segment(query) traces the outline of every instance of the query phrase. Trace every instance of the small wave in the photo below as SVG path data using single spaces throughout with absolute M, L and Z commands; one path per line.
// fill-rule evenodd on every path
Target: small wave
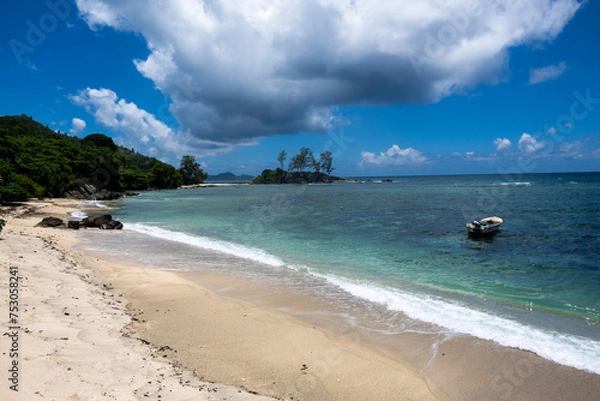
M 102 209 L 109 209 L 109 207 L 99 201 L 93 200 L 88 200 L 83 203 L 79 205 L 78 204 L 78 208 L 87 209 L 97 208 Z
M 511 182 L 502 182 L 498 185 L 505 186 L 530 186 L 534 185 L 530 182 L 526 181 L 518 182 L 520 181 L 515 181 Z
M 172 241 L 189 245 L 203 249 L 219 252 L 241 258 L 247 259 L 267 265 L 277 267 L 286 265 L 282 260 L 260 249 L 248 247 L 224 241 L 169 230 L 157 227 L 136 223 L 129 223 L 126 227 L 131 230 L 157 238 Z
M 434 298 L 404 293 L 394 289 L 379 287 L 371 284 L 355 282 L 344 278 L 324 274 L 322 277 L 356 297 L 384 305 L 390 310 L 401 311 L 411 318 L 422 321 L 432 323 L 458 333 L 472 335 L 482 339 L 493 341 L 504 346 L 521 349 L 533 352 L 544 358 L 557 363 L 600 374 L 600 342 L 585 338 L 547 331 L 522 324 L 515 321 L 468 308 L 462 305 L 448 302 Z
M 77 210 L 78 211 L 73 211 L 71 214 L 71 216 L 77 219 L 83 219 L 88 217 L 88 214 L 85 213 L 81 211 Z

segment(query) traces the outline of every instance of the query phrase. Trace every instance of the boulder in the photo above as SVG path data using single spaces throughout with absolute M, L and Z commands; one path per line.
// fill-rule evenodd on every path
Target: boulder
M 112 220 L 112 216 L 108 214 L 104 214 L 106 215 L 92 216 L 88 217 L 84 219 L 83 218 L 82 224 L 86 227 L 100 227 L 104 224 L 108 223 Z
M 47 217 L 35 226 L 38 227 L 58 227 L 65 226 L 71 229 L 78 229 L 82 227 L 94 227 L 102 229 L 123 229 L 123 224 L 119 221 L 113 220 L 111 215 L 106 214 L 103 215 L 87 217 L 81 221 L 73 220 L 68 220 L 64 221 L 61 219 L 54 217 Z
M 81 221 L 73 220 L 68 220 L 67 223 L 67 227 L 71 229 L 79 229 L 81 225 Z
M 105 188 L 99 188 L 93 184 L 85 183 L 81 183 L 71 187 L 62 193 L 62 197 L 68 198 L 92 200 L 102 201 L 103 200 L 113 200 L 118 199 L 124 196 L 135 196 L 139 194 L 137 193 L 129 191 L 112 191 Z
M 101 225 L 100 228 L 103 229 L 121 229 L 123 228 L 123 224 L 120 221 L 112 220 L 108 222 Z
M 62 226 L 63 224 L 63 220 L 55 217 L 45 217 L 41 222 L 36 225 L 36 227 L 55 227 Z
M 124 195 L 120 192 L 110 191 L 106 189 L 102 189 L 98 191 L 91 194 L 88 198 L 88 200 L 95 200 L 99 201 L 106 200 L 113 200 L 118 199 Z

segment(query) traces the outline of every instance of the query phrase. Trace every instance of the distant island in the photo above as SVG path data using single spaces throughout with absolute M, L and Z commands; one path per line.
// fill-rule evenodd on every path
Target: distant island
M 284 163 L 287 157 L 286 151 L 282 150 L 277 159 L 280 163 L 280 167 L 275 169 L 265 169 L 261 174 L 252 180 L 252 184 L 298 184 L 321 183 L 331 183 L 337 181 L 343 180 L 343 178 L 332 176 L 331 173 L 334 169 L 332 166 L 333 158 L 331 151 L 326 151 L 320 154 L 319 161 L 315 158 L 312 150 L 306 147 L 302 147 L 299 153 L 291 158 L 287 171 L 283 169 Z M 311 172 L 306 170 L 312 169 Z
M 242 183 L 243 182 L 251 182 L 254 176 L 246 174 L 236 175 L 230 172 L 221 173 L 216 175 L 209 175 L 206 180 L 206 182 L 216 182 L 221 183 L 238 182 Z
M 63 197 L 100 200 L 113 199 L 142 190 L 177 188 L 182 185 L 191 185 L 203 182 L 207 176 L 196 161 L 194 156 L 187 155 L 182 157 L 179 169 L 155 158 L 143 155 L 131 149 L 116 145 L 110 137 L 100 133 L 94 133 L 83 138 L 73 137 L 61 132 L 56 132 L 25 115 L 0 117 L 0 202 L 18 201 L 40 197 Z
M 298 184 L 321 183 L 331 183 L 344 180 L 344 178 L 334 176 L 321 172 L 288 172 L 278 168 L 273 170 L 269 169 L 264 170 L 261 175 L 255 177 L 252 181 L 253 184 Z

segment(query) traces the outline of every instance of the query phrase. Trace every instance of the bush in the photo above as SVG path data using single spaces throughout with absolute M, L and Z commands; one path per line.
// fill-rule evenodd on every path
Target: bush
M 4 186 L 0 187 L 0 200 L 5 201 L 14 201 L 25 200 L 29 198 L 38 197 L 44 194 L 44 188 L 28 177 L 20 174 L 11 174 Z

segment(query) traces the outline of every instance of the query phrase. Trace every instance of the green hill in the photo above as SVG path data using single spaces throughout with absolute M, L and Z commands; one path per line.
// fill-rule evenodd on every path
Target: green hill
M 102 134 L 92 134 L 82 139 L 55 132 L 25 115 L 0 117 L 0 201 L 11 201 L 43 196 L 56 197 L 62 196 L 108 198 L 117 197 L 120 191 L 172 188 L 182 184 L 182 176 L 176 168 L 154 158 L 142 155 L 130 149 L 115 145 L 112 139 Z
M 221 173 L 216 175 L 212 175 L 207 178 L 206 181 L 217 182 L 250 182 L 254 177 L 250 175 L 244 174 L 240 175 L 236 175 L 230 172 Z

